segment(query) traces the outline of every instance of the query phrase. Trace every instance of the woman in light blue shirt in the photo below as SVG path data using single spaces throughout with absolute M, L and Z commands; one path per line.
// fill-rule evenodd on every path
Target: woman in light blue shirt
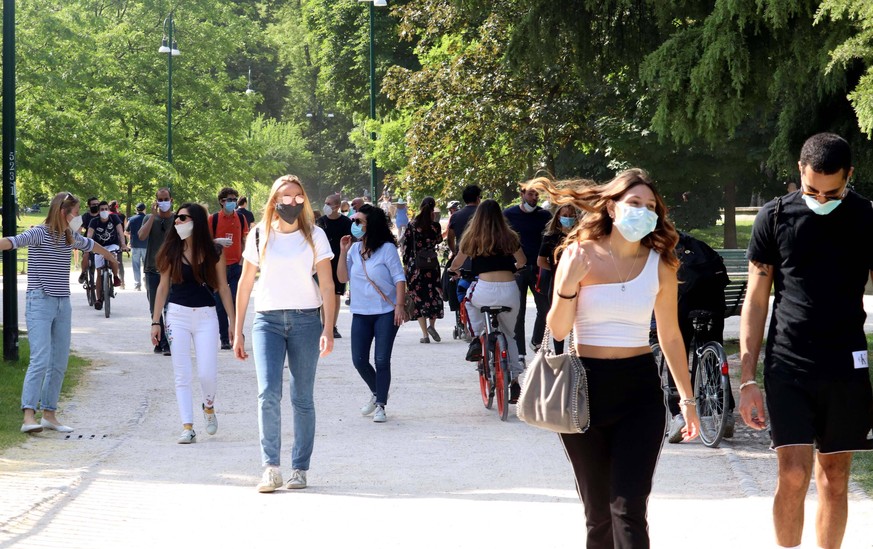
M 360 241 L 353 244 L 351 236 L 344 236 L 341 240 L 337 278 L 342 283 L 349 282 L 352 297 L 350 307 L 352 315 L 351 346 L 353 364 L 370 390 L 372 396 L 361 409 L 362 415 L 374 414 L 374 422 L 381 423 L 387 420 L 385 411 L 391 379 L 390 360 L 396 334 L 399 326 L 406 320 L 405 310 L 406 278 L 398 253 L 396 240 L 390 228 L 388 220 L 383 210 L 368 204 L 363 206 L 353 217 L 352 234 Z M 370 349 L 375 341 L 374 357 L 375 367 L 370 363 Z

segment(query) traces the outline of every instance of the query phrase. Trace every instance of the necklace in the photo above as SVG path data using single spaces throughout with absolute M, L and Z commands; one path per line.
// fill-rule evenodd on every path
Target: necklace
M 638 255 L 639 254 L 635 255 L 634 260 L 630 269 L 627 276 L 623 281 L 617 266 L 611 246 L 611 242 L 609 242 L 609 254 L 611 258 L 620 282 L 621 284 L 620 288 L 623 293 L 627 290 L 625 286 L 634 270 Z

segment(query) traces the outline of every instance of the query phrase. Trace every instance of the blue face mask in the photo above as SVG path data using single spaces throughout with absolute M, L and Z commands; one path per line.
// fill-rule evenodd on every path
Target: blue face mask
M 360 240 L 365 234 L 365 230 L 363 226 L 354 222 L 351 227 L 351 233 L 355 238 Z
M 840 205 L 843 199 L 835 200 L 831 200 L 824 203 L 821 203 L 812 196 L 803 195 L 802 197 L 807 206 L 815 213 L 819 215 L 826 215 L 830 213 Z
M 224 203 L 224 207 L 226 211 L 226 212 L 230 213 L 234 211 L 236 209 L 237 203 L 237 202 L 228 200 Z
M 576 221 L 576 217 L 572 217 L 560 216 L 559 220 L 562 227 L 566 228 L 570 228 L 574 225 Z
M 348 217 L 351 218 L 355 215 L 356 211 L 354 208 L 350 207 L 347 214 Z
M 624 238 L 630 242 L 637 242 L 649 234 L 655 229 L 658 218 L 657 214 L 653 211 L 645 207 L 635 207 L 619 202 L 616 205 L 617 214 L 616 219 L 613 224 Z

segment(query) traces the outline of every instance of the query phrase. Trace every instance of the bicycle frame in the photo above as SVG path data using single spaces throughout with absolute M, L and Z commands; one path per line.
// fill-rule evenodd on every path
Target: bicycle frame
M 482 355 L 479 361 L 480 387 L 485 408 L 490 409 L 496 396 L 498 413 L 502 421 L 506 421 L 508 417 L 511 375 L 509 370 L 508 357 L 508 342 L 505 336 L 499 329 L 497 315 L 506 308 L 503 307 L 482 307 L 485 327 L 480 339 L 482 351 Z

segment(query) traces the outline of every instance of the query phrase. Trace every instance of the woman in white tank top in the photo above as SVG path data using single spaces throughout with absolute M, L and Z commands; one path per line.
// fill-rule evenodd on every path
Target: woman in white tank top
M 647 339 L 653 310 L 656 317 L 660 344 L 677 384 L 686 421 L 685 441 L 696 437 L 699 428 L 684 349 L 677 318 L 677 260 L 673 251 L 679 236 L 666 216 L 666 207 L 645 171 L 634 169 L 620 173 L 611 181 L 602 185 L 564 183 L 559 186 L 544 178 L 534 179 L 527 186 L 550 194 L 554 204 L 572 204 L 588 213 L 568 236 L 555 274 L 553 304 L 546 320 L 556 341 L 575 331 L 577 350 L 588 372 L 591 426 L 585 434 L 561 435 L 562 443 L 573 466 L 577 487 L 586 511 L 587 547 L 649 548 L 646 513 L 655 467 L 663 444 L 667 415 L 660 380 Z

